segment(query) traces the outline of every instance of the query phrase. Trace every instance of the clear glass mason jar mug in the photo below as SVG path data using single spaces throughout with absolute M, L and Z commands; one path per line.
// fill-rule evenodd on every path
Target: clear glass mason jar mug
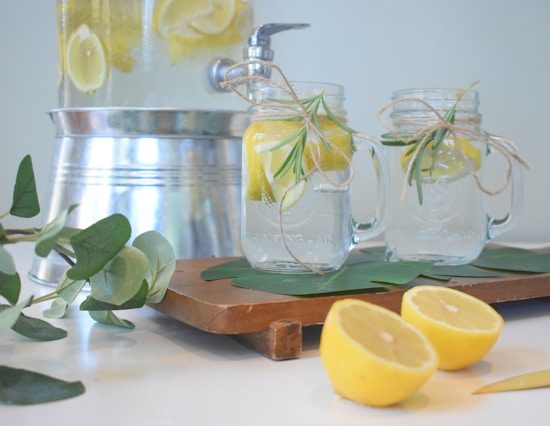
M 387 260 L 404 260 L 431 261 L 442 264 L 465 264 L 477 258 L 486 243 L 495 237 L 512 228 L 521 208 L 522 194 L 522 172 L 518 165 L 513 164 L 511 172 L 511 210 L 501 219 L 492 218 L 486 212 L 483 192 L 480 186 L 487 158 L 494 150 L 481 141 L 483 135 L 490 137 L 497 143 L 512 144 L 504 139 L 484 134 L 481 125 L 481 116 L 478 110 L 479 98 L 478 91 L 468 91 L 458 103 L 455 118 L 455 125 L 464 130 L 464 134 L 448 134 L 438 148 L 433 150 L 430 143 L 423 152 L 419 169 L 422 185 L 422 203 L 416 188 L 416 182 L 414 178 L 410 186 L 405 181 L 408 168 L 413 156 L 410 146 L 388 147 L 391 175 L 390 206 L 385 237 Z M 395 133 L 408 138 L 422 129 L 439 122 L 438 113 L 443 117 L 456 101 L 458 89 L 412 89 L 396 91 L 391 99 L 396 102 L 390 115 Z
M 242 59 L 242 50 L 253 27 L 252 4 L 246 0 L 203 0 L 199 1 L 179 0 L 57 0 L 57 27 L 59 70 L 59 107 L 165 107 L 195 109 L 211 109 L 215 104 L 218 109 L 240 110 L 245 106 L 236 98 L 207 90 L 206 77 L 206 66 L 215 57 L 228 57 L 237 61 Z
M 313 108 L 315 97 L 322 95 L 332 114 L 332 118 L 323 108 L 319 108 L 316 122 L 330 144 L 317 139 L 310 133 L 304 134 L 304 121 L 299 109 L 284 89 L 267 84 L 256 84 L 252 90 L 252 96 L 258 102 L 253 109 L 252 122 L 244 134 L 242 191 L 243 201 L 242 250 L 252 266 L 259 270 L 284 273 L 302 273 L 335 271 L 340 268 L 357 242 L 374 237 L 383 231 L 389 184 L 387 165 L 383 151 L 376 142 L 355 139 L 343 127 L 346 114 L 343 107 L 344 89 L 340 85 L 308 82 L 293 82 L 292 85 L 298 97 L 309 108 Z M 350 196 L 351 157 L 356 148 L 360 150 L 366 148 L 372 156 L 378 180 L 378 205 L 375 215 L 366 223 L 355 222 L 351 213 Z

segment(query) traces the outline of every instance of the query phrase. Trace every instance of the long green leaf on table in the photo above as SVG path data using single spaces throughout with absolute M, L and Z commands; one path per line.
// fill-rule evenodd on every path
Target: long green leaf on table
M 550 253 L 538 253 L 531 251 L 517 248 L 505 247 L 499 248 L 486 248 L 481 254 L 472 264 L 477 267 L 507 271 L 534 273 L 546 273 L 550 272 Z
M 13 195 L 12 205 L 10 209 L 10 214 L 18 217 L 29 218 L 36 216 L 40 212 L 40 208 L 37 194 L 34 174 L 31 157 L 28 155 L 23 158 L 19 165 Z
M 144 253 L 133 247 L 126 246 L 98 273 L 90 278 L 91 296 L 97 300 L 116 305 L 120 305 L 132 298 L 139 291 L 142 286 L 148 266 L 147 258 Z
M 0 296 L 4 297 L 11 305 L 15 305 L 19 298 L 21 287 L 21 283 L 19 274 L 9 275 L 0 272 Z
M 1 223 L 0 224 L 0 242 L 5 239 L 6 235 L 5 230 Z
M 15 323 L 12 327 L 12 330 L 23 336 L 40 341 L 51 341 L 63 339 L 67 336 L 67 331 L 56 327 L 41 319 L 29 317 L 22 313 L 21 314 Z
M 74 280 L 87 279 L 99 272 L 125 245 L 131 234 L 131 227 L 127 218 L 120 214 L 114 214 L 99 221 L 71 237 L 71 244 L 75 252 L 77 259 L 76 265 L 67 271 L 67 277 Z
M 146 279 L 149 284 L 149 288 L 147 296 L 147 301 L 151 303 L 158 303 L 163 299 L 176 267 L 176 258 L 175 253 L 171 245 L 166 238 L 156 231 L 149 231 L 140 235 L 133 241 L 132 245 L 144 253 L 148 261 L 148 270 L 146 274 Z
M 35 253 L 39 256 L 46 257 L 55 246 L 65 225 L 67 217 L 78 205 L 72 205 L 63 211 L 49 223 L 40 230 L 35 248 Z
M 136 294 L 132 298 L 120 305 L 116 305 L 97 300 L 91 296 L 89 296 L 84 300 L 80 306 L 80 310 L 91 311 L 123 310 L 128 309 L 133 309 L 142 307 L 145 304 L 148 292 L 149 287 L 146 280 L 143 280 L 142 286 Z
M 12 327 L 16 322 L 21 314 L 21 311 L 26 307 L 27 307 L 32 298 L 31 296 L 22 302 L 14 306 L 2 305 L 0 306 L 5 306 L 0 311 L 0 336 L 12 328 Z
M 545 369 L 507 378 L 482 387 L 473 392 L 473 394 L 481 394 L 485 393 L 502 392 L 546 387 L 550 387 L 550 369 Z
M 84 386 L 81 381 L 69 382 L 58 379 L 42 374 L 27 370 L 8 367 L 0 365 L 0 401 L 6 404 L 23 405 L 28 405 L 48 402 L 62 400 L 78 396 L 85 392 Z
M 96 321 L 103 324 L 129 329 L 134 329 L 135 325 L 130 321 L 119 318 L 111 311 L 88 311 L 90 316 Z

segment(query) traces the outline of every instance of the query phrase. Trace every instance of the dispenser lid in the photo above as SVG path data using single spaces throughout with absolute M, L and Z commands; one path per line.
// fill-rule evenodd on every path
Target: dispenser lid
M 166 138 L 197 137 L 241 137 L 250 123 L 250 114 L 243 112 L 225 111 L 193 110 L 110 107 L 106 108 L 68 108 L 56 109 L 49 112 L 55 127 L 57 136 L 94 136 L 117 137 L 142 137 L 146 136 Z

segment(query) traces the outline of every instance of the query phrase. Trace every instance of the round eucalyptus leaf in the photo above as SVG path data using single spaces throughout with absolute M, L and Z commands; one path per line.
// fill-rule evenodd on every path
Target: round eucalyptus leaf
M 94 299 L 116 305 L 121 305 L 135 295 L 139 290 L 142 284 L 148 269 L 148 264 L 147 257 L 139 250 L 135 248 L 126 246 L 112 259 L 108 262 L 102 270 L 90 278 L 91 291 L 91 295 Z

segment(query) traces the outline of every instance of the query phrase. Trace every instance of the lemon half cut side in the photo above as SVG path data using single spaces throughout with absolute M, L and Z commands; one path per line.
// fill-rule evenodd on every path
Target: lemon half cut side
M 67 72 L 76 88 L 83 92 L 92 92 L 100 88 L 106 82 L 108 71 L 108 67 L 104 49 L 100 39 L 86 24 L 83 24 L 70 35 L 67 45 L 66 54 L 66 68 Z
M 403 400 L 423 385 L 436 369 L 438 362 L 437 355 L 427 338 L 414 327 L 406 322 L 398 315 L 386 309 L 364 301 L 353 299 L 343 299 L 333 304 L 326 318 L 321 337 L 320 354 L 323 365 L 336 392 L 345 398 L 364 404 L 376 406 L 387 406 Z
M 433 286 L 418 286 L 406 291 L 403 297 L 401 313 L 403 318 L 414 325 L 424 333 L 432 343 L 439 355 L 439 368 L 446 370 L 456 370 L 472 365 L 481 359 L 493 346 L 500 335 L 503 325 L 503 319 L 493 308 L 486 303 L 472 296 L 457 290 L 445 287 Z

